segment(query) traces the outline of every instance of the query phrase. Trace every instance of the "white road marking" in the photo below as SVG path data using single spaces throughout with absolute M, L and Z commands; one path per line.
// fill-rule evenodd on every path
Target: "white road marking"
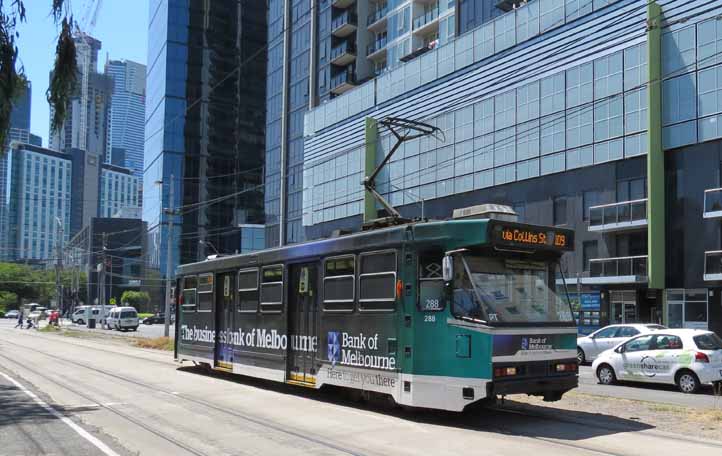
M 89 433 L 70 419 L 64 416 L 51 406 L 46 403 L 35 394 L 14 379 L 5 374 L 0 372 L 3 377 L 27 395 L 47 411 L 67 425 L 86 440 L 92 444 L 107 456 L 121 456 L 101 441 Z

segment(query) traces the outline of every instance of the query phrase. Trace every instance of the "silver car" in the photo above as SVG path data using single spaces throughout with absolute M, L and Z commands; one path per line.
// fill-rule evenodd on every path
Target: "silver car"
M 610 349 L 632 337 L 642 334 L 662 329 L 666 329 L 666 327 L 658 324 L 619 324 L 617 325 L 610 325 L 602 328 L 587 336 L 578 337 L 577 342 L 577 350 L 578 360 L 580 364 L 594 361 L 598 355 L 605 351 Z

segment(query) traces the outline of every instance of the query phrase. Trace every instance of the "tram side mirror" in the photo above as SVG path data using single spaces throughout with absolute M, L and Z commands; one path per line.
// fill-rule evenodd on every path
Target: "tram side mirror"
M 452 282 L 454 274 L 453 267 L 453 257 L 450 255 L 444 255 L 442 262 L 442 275 L 443 279 L 446 284 L 450 284 Z

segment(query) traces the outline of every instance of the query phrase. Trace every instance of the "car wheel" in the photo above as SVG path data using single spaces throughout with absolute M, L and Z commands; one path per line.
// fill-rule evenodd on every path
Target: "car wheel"
M 578 346 L 577 353 L 577 357 L 578 363 L 579 365 L 583 365 L 586 361 L 585 355 L 584 351 L 580 348 Z
M 83 325 L 86 323 L 81 319 L 78 320 L 76 320 L 76 324 Z
M 677 380 L 676 382 L 679 389 L 682 393 L 688 394 L 692 394 L 698 391 L 700 386 L 700 382 L 696 375 L 690 371 L 683 371 L 677 375 Z
M 615 373 L 613 369 L 610 365 L 606 364 L 602 364 L 597 371 L 597 377 L 600 383 L 606 385 L 613 385 L 616 381 L 616 377 Z

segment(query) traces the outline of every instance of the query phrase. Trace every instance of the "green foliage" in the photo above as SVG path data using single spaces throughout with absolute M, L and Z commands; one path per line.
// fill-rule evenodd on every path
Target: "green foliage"
M 140 310 L 141 309 L 146 309 L 150 301 L 150 296 L 147 292 L 143 292 L 133 291 L 127 290 L 129 291 L 124 291 L 121 297 L 121 301 L 122 305 L 128 305 Z
M 10 117 L 16 99 L 20 96 L 27 85 L 23 67 L 16 66 L 19 53 L 16 41 L 20 38 L 17 28 L 18 23 L 26 21 L 25 0 L 0 0 L 0 147 L 0 155 L 3 152 L 10 126 Z M 69 0 L 51 0 L 51 15 L 54 19 L 56 26 L 61 26 L 55 52 L 55 64 L 52 72 L 50 86 L 46 95 L 53 110 L 52 128 L 59 129 L 62 125 L 77 76 L 77 68 L 76 51 L 72 36 L 74 21 L 70 13 Z
M 18 309 L 22 300 L 29 301 L 36 301 L 43 304 L 48 304 L 50 300 L 55 298 L 56 290 L 55 277 L 55 270 L 36 270 L 26 265 L 13 263 L 0 263 L 0 306 L 4 306 L 8 309 Z M 66 289 L 71 288 L 72 272 L 66 269 L 61 276 L 61 282 Z M 87 276 L 83 272 L 80 276 L 80 299 L 82 300 L 86 290 Z

